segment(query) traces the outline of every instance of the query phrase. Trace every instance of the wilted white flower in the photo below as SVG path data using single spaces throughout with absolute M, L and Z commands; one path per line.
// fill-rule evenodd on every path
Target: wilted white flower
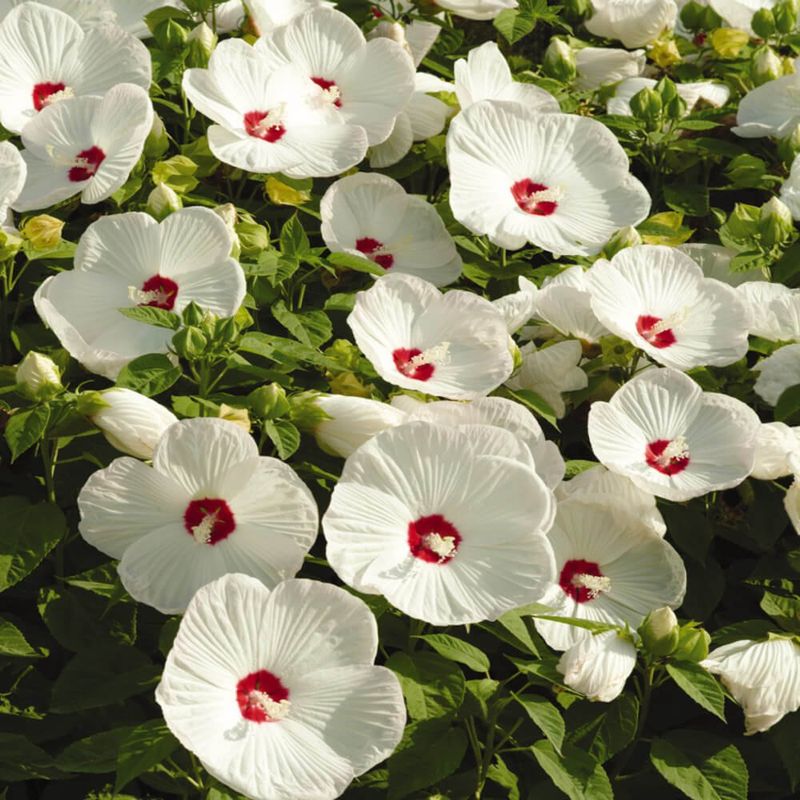
M 678 9 L 674 0 L 592 0 L 593 14 L 585 21 L 586 29 L 597 36 L 621 41 L 627 49 L 641 47 L 656 39 L 663 31 L 672 29 L 676 21 Z
M 586 47 L 575 50 L 575 57 L 577 72 L 576 87 L 581 90 L 592 90 L 608 84 L 613 84 L 628 78 L 637 77 L 643 73 L 646 65 L 646 55 L 643 49 L 631 51 L 614 48 Z
M 628 678 L 635 667 L 637 655 L 636 648 L 630 640 L 621 636 L 615 631 L 608 631 L 583 638 L 563 653 L 557 665 L 557 669 L 564 677 L 565 684 L 593 701 L 610 702 L 620 695 Z
M 755 391 L 764 401 L 773 406 L 777 405 L 778 401 L 785 390 L 800 383 L 800 342 L 781 347 L 767 357 L 762 359 L 753 367 L 753 371 L 759 374 L 754 386 Z

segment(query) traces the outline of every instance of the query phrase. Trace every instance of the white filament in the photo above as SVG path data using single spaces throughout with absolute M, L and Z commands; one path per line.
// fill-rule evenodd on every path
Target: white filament
M 595 598 L 601 593 L 610 591 L 611 587 L 611 581 L 609 577 L 582 573 L 572 577 L 572 584 L 579 588 L 584 588 L 588 590 L 591 599 Z
M 253 133 L 259 136 L 265 136 L 271 128 L 276 127 L 282 124 L 285 111 L 285 103 L 281 103 L 276 107 L 268 112 L 253 129 Z
M 207 544 L 210 540 L 219 514 L 218 510 L 211 513 L 207 513 L 200 522 L 191 528 L 192 535 L 197 542 L 201 544 Z
M 427 534 L 422 537 L 422 543 L 425 548 L 438 556 L 440 562 L 451 557 L 456 552 L 456 544 L 454 536 L 442 536 L 438 533 L 433 533 Z
M 163 289 L 158 289 L 145 291 L 134 286 L 128 286 L 128 296 L 130 300 L 138 305 L 144 305 L 155 302 L 161 305 L 168 303 L 169 299 L 169 293 Z
M 75 95 L 74 90 L 70 87 L 65 87 L 64 89 L 53 93 L 44 98 L 42 102 L 42 107 L 46 107 L 57 102 L 67 99 L 73 98 Z
M 285 718 L 289 712 L 292 703 L 287 699 L 276 701 L 266 692 L 256 690 L 252 690 L 248 695 L 248 703 L 251 707 L 256 706 L 262 709 L 268 718 L 275 720 L 279 720 Z
M 408 363 L 410 367 L 415 368 L 425 365 L 431 364 L 439 366 L 449 363 L 449 354 L 450 342 L 443 342 L 430 348 L 428 348 L 410 359 Z

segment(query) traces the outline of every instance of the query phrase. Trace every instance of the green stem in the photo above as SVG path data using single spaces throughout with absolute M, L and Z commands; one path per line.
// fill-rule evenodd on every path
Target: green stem
M 617 781 L 622 771 L 630 759 L 643 734 L 649 711 L 656 667 L 651 665 L 645 668 L 643 676 L 643 686 L 641 692 L 639 714 L 635 736 L 629 745 L 622 753 L 611 775 L 612 780 Z
M 473 717 L 468 717 L 465 721 L 465 727 L 477 767 L 479 771 L 479 776 L 474 797 L 478 800 L 481 796 L 483 785 L 480 775 L 480 772 L 483 759 L 480 745 L 477 734 Z

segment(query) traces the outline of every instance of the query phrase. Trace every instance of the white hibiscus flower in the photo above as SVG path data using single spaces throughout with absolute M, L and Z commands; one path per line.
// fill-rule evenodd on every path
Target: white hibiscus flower
M 436 5 L 451 12 L 456 15 L 467 19 L 478 20 L 491 20 L 498 16 L 504 10 L 517 8 L 519 0 L 436 0 Z
M 620 695 L 628 678 L 635 667 L 637 656 L 636 648 L 630 640 L 621 636 L 615 631 L 607 631 L 593 636 L 584 637 L 565 652 L 561 657 L 557 665 L 557 670 L 564 675 L 565 684 L 594 702 L 610 702 Z
M 480 101 L 458 114 L 451 124 L 447 138 L 447 153 L 452 185 L 450 199 L 455 218 L 476 234 L 485 234 L 498 246 L 517 250 L 528 242 L 556 254 L 595 255 L 619 228 L 640 223 L 649 213 L 650 197 L 641 183 L 629 173 L 629 159 L 614 135 L 600 123 L 589 118 L 563 114 L 542 114 L 521 104 L 498 101 Z
M 492 303 L 470 292 L 455 290 L 442 294 L 434 286 L 418 277 L 398 273 L 380 277 L 370 289 L 357 294 L 354 309 L 347 319 L 358 345 L 383 379 L 400 387 L 450 399 L 473 399 L 486 395 L 505 381 L 512 372 L 513 362 L 504 318 Z
M 378 144 L 388 138 L 392 131 L 396 117 L 406 106 L 414 90 L 414 65 L 411 57 L 401 45 L 384 37 L 367 41 L 359 28 L 347 15 L 323 6 L 295 18 L 259 41 L 255 46 L 271 71 L 290 64 L 309 82 L 321 90 L 323 100 L 347 124 L 365 129 L 369 146 Z
M 108 198 L 125 183 L 140 157 L 152 125 L 153 108 L 146 90 L 131 84 L 118 84 L 102 96 L 84 96 L 48 106 L 26 124 L 21 138 L 26 148 L 21 152 L 27 166 L 27 179 L 22 192 L 11 208 L 17 211 L 28 211 L 47 207 L 80 193 L 82 203 L 95 204 Z
M 599 320 L 592 306 L 592 288 L 591 273 L 578 266 L 572 266 L 553 277 L 546 280 L 536 298 L 535 317 L 551 326 L 565 336 L 571 336 L 590 343 L 595 343 L 610 332 L 607 327 Z
M 588 431 L 592 449 L 600 461 L 611 470 L 627 476 L 639 487 L 659 497 L 679 502 L 738 485 L 751 473 L 754 464 L 756 435 L 760 421 L 755 413 L 742 402 L 726 395 L 703 392 L 693 380 L 676 369 L 648 369 L 618 390 L 608 402 L 594 402 L 589 412 Z
M 329 187 L 320 201 L 321 235 L 332 252 L 345 252 L 368 259 L 388 272 L 416 275 L 437 286 L 443 286 L 457 279 L 461 271 L 461 260 L 454 243 L 436 209 L 420 197 L 408 195 L 400 184 L 388 177 L 375 173 L 359 173 L 339 179 Z
M 737 293 L 749 308 L 751 318 L 748 330 L 751 335 L 756 335 L 772 341 L 788 341 L 800 339 L 800 289 L 791 289 L 782 284 L 762 280 L 744 283 L 737 288 Z
M 261 36 L 271 34 L 274 30 L 287 24 L 296 17 L 309 11 L 329 5 L 325 0 L 245 0 L 245 5 L 256 28 Z
M 800 646 L 793 639 L 776 636 L 760 642 L 744 640 L 721 646 L 712 651 L 701 664 L 712 673 L 720 676 L 723 683 L 734 698 L 742 707 L 745 714 L 745 735 L 750 735 L 768 730 L 786 715 L 800 708 Z
M 531 281 L 521 275 L 518 279 L 518 291 L 493 300 L 493 304 L 504 316 L 509 334 L 517 332 L 535 314 L 539 292 L 538 287 Z
M 615 48 L 587 47 L 575 50 L 574 54 L 577 72 L 575 84 L 580 91 L 593 90 L 605 85 L 613 84 L 628 78 L 637 77 L 643 73 L 646 65 L 646 52 L 642 49 L 631 51 Z
M 708 0 L 708 5 L 727 22 L 730 26 L 742 29 L 752 33 L 751 23 L 754 13 L 763 8 L 773 8 L 778 0 Z
M 193 105 L 215 123 L 208 128 L 209 148 L 220 161 L 245 170 L 266 173 L 281 172 L 293 177 L 320 177 L 337 175 L 359 162 L 366 154 L 367 134 L 362 127 L 347 122 L 335 107 L 335 99 L 325 88 L 310 81 L 301 69 L 290 66 L 275 68 L 268 61 L 264 39 L 251 46 L 241 39 L 229 39 L 220 43 L 210 56 L 208 69 L 189 69 L 184 73 L 183 88 Z
M 672 30 L 677 18 L 678 9 L 674 0 L 592 0 L 593 13 L 584 23 L 590 33 L 600 37 L 619 40 L 628 49 L 641 47 L 658 38 L 660 34 L 666 30 Z
M 151 60 L 147 48 L 136 38 L 115 25 L 102 25 L 85 32 L 73 18 L 61 11 L 34 3 L 23 3 L 8 14 L 0 25 L 0 123 L 11 132 L 20 133 L 28 121 L 48 105 L 73 96 L 102 95 L 117 84 L 130 83 L 148 90 L 151 78 Z
M 50 277 L 39 288 L 34 297 L 35 307 L 45 324 L 53 330 L 66 350 L 88 369 L 113 380 L 124 365 L 134 358 L 149 353 L 167 353 L 174 331 L 139 322 L 119 313 L 122 307 L 150 306 L 180 313 L 191 301 L 221 317 L 230 317 L 237 311 L 245 295 L 244 275 L 238 263 L 229 256 L 233 238 L 221 218 L 209 209 L 194 207 L 176 211 L 159 224 L 147 214 L 135 212 L 103 217 L 90 225 L 80 240 L 75 256 L 75 268 Z
M 237 425 L 220 419 L 202 418 L 179 421 L 168 427 L 154 449 L 152 468 L 133 458 L 120 458 L 91 476 L 79 493 L 80 533 L 88 543 L 120 562 L 118 568 L 123 585 L 133 598 L 168 614 L 184 612 L 195 591 L 210 581 L 230 572 L 245 572 L 270 587 L 297 573 L 317 534 L 317 506 L 309 490 L 290 467 L 277 459 L 260 456 L 255 441 Z
M 706 278 L 701 269 L 690 257 L 673 248 L 655 245 L 643 245 L 622 250 L 609 261 L 601 260 L 595 263 L 589 272 L 593 309 L 599 320 L 613 333 L 631 342 L 659 363 L 682 370 L 704 365 L 725 366 L 743 358 L 748 350 L 749 309 L 733 287 L 711 278 Z
M 558 101 L 548 92 L 533 84 L 515 81 L 506 60 L 495 42 L 487 42 L 469 51 L 466 59 L 458 59 L 454 64 L 455 84 L 455 91 L 462 110 L 481 100 L 501 100 L 518 102 L 539 113 L 557 113 L 561 111 Z
M 800 384 L 800 342 L 780 347 L 768 357 L 762 359 L 753 367 L 753 371 L 759 374 L 754 386 L 755 393 L 771 406 L 777 405 L 781 395 L 790 387 Z
M 374 665 L 378 642 L 376 620 L 364 603 L 336 586 L 305 580 L 286 580 L 271 591 L 259 581 L 241 574 L 229 574 L 199 589 L 183 618 L 155 694 L 169 729 L 188 750 L 196 754 L 210 775 L 255 800 L 333 800 L 343 793 L 352 780 L 389 756 L 400 741 L 407 717 L 398 679 L 389 669 Z
M 473 425 L 466 428 L 450 428 L 424 422 L 414 422 L 387 430 L 365 443 L 348 458 L 323 520 L 328 560 L 341 579 L 360 592 L 381 593 L 402 612 L 437 625 L 461 624 L 496 618 L 506 611 L 537 600 L 554 574 L 552 554 L 544 534 L 553 521 L 553 495 L 534 471 L 529 449 L 509 432 L 496 427 Z
M 22 191 L 26 180 L 27 170 L 26 163 L 17 148 L 10 142 L 0 142 L 0 229 L 8 230 L 13 228 L 13 214 L 11 207 Z
M 651 527 L 628 510 L 601 503 L 584 502 L 576 497 L 558 502 L 555 521 L 547 536 L 555 552 L 557 578 L 539 602 L 552 608 L 552 615 L 637 628 L 651 610 L 665 606 L 676 608 L 681 605 L 686 587 L 686 572 L 680 556 L 661 536 L 655 535 Z M 586 629 L 556 621 L 534 618 L 536 628 L 550 646 L 558 650 L 566 650 L 589 634 Z
M 790 475 L 794 470 L 795 459 L 800 463 L 800 429 L 790 427 L 781 421 L 760 424 L 757 434 L 755 460 L 751 477 L 762 480 L 773 480 Z
M 155 447 L 163 434 L 169 426 L 178 421 L 175 415 L 159 403 L 139 393 L 123 387 L 116 387 L 102 392 L 101 399 L 105 405 L 91 416 L 91 422 L 98 427 L 112 446 L 124 453 L 143 459 L 151 459 Z
M 534 343 L 530 343 L 521 348 L 522 363 L 519 369 L 506 383 L 511 389 L 523 389 L 532 391 L 541 396 L 551 407 L 559 419 L 566 414 L 566 405 L 562 396 L 564 392 L 575 391 L 586 388 L 588 384 L 588 376 L 579 366 L 582 356 L 581 342 L 574 340 L 568 340 L 537 349 Z
M 732 128 L 733 132 L 742 138 L 776 137 L 782 138 L 790 135 L 800 123 L 800 71 L 769 81 L 754 89 L 744 96 L 739 103 L 737 118 L 738 125 Z
M 724 246 L 700 243 L 681 244 L 677 249 L 691 258 L 699 265 L 707 278 L 713 278 L 733 286 L 752 281 L 766 281 L 762 269 L 755 269 L 743 271 L 735 271 L 731 269 L 731 262 L 738 252 Z

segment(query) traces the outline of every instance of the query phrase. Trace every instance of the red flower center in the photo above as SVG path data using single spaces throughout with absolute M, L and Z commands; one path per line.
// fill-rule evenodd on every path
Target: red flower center
M 271 143 L 278 141 L 285 135 L 286 129 L 280 120 L 279 115 L 273 112 L 265 111 L 251 111 L 244 114 L 244 126 L 248 135 L 262 140 Z
M 669 476 L 677 474 L 686 469 L 690 462 L 690 457 L 686 443 L 680 436 L 673 440 L 661 439 L 650 442 L 645 449 L 645 458 L 647 465 L 661 473 Z
M 78 153 L 68 173 L 68 177 L 71 182 L 82 182 L 88 180 L 94 176 L 105 159 L 106 155 L 102 149 L 96 146 L 93 146 Z
M 341 108 L 342 104 L 341 97 L 341 92 L 335 81 L 316 76 L 311 78 L 312 82 L 321 88 L 328 96 L 336 108 Z
M 456 527 L 441 515 L 436 514 L 422 517 L 409 523 L 407 536 L 409 549 L 413 556 L 428 563 L 445 564 L 455 557 L 462 538 Z
M 578 603 L 583 603 L 593 599 L 597 596 L 599 589 L 591 585 L 591 578 L 605 578 L 597 563 L 579 559 L 574 559 L 566 562 L 560 574 L 559 584 L 563 591 Z
M 225 539 L 236 529 L 236 525 L 233 513 L 225 500 L 214 498 L 204 498 L 191 501 L 184 512 L 184 526 L 188 534 L 192 536 L 200 543 L 214 545 Z
M 399 372 L 405 376 L 416 380 L 425 381 L 429 380 L 433 375 L 435 371 L 435 363 L 419 362 L 416 358 L 423 355 L 423 351 L 418 348 L 400 348 L 395 350 L 392 355 L 395 365 Z
M 155 307 L 167 310 L 173 310 L 179 287 L 173 280 L 157 274 L 145 280 L 140 291 L 141 302 L 137 305 Z
M 244 718 L 258 723 L 279 721 L 288 709 L 289 691 L 278 677 L 267 670 L 262 669 L 252 673 L 243 678 L 237 683 L 236 696 L 240 711 Z
M 47 101 L 50 96 L 66 89 L 66 85 L 62 82 L 44 82 L 36 84 L 33 88 L 32 95 L 33 104 L 36 111 L 41 111 L 47 105 Z
M 361 237 L 356 242 L 356 249 L 368 257 L 372 261 L 386 270 L 390 269 L 394 263 L 394 256 L 388 253 L 380 252 L 383 247 L 383 243 L 371 237 Z
M 636 330 L 649 344 L 656 348 L 661 349 L 666 348 L 676 343 L 676 338 L 672 329 L 666 326 L 662 318 L 649 315 L 640 315 L 636 322 Z
M 517 204 L 521 210 L 529 214 L 539 216 L 548 216 L 554 213 L 558 207 L 556 193 L 544 184 L 535 182 L 528 178 L 515 182 L 511 188 L 511 192 Z

